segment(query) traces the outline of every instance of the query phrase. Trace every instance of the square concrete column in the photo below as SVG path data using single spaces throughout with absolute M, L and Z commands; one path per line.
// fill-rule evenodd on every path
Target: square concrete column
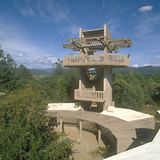
M 57 117 L 57 124 L 56 124 L 58 128 L 59 117 Z
M 79 136 L 81 139 L 83 135 L 82 130 L 82 120 L 79 120 Z
M 63 130 L 63 122 L 61 116 L 60 118 L 60 132 L 64 131 Z
M 86 70 L 84 69 L 79 69 L 79 88 L 80 90 L 84 90 L 85 86 L 84 81 L 84 76 L 86 72 Z
M 103 83 L 104 97 L 104 101 L 105 99 L 103 106 L 103 110 L 105 110 L 110 106 L 112 105 L 112 68 L 111 68 L 107 67 L 109 68 L 104 68 L 104 74 Z
M 106 24 L 104 26 L 104 37 L 105 35 L 108 39 L 112 39 L 112 37 L 110 33 Z M 104 49 L 104 53 L 108 53 L 108 48 L 106 46 Z
M 84 80 L 84 76 L 86 72 L 86 70 L 84 69 L 79 69 L 79 84 L 80 96 L 84 96 L 83 95 L 82 89 L 83 91 L 85 87 Z M 83 110 L 83 107 L 81 103 L 81 101 L 79 101 L 79 104 Z M 74 96 L 75 96 L 75 95 L 74 94 Z
M 98 145 L 100 145 L 101 137 L 101 127 L 102 126 L 98 125 Z

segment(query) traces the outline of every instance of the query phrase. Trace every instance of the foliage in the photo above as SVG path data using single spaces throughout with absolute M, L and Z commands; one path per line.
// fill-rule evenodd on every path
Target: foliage
M 12 83 L 14 73 L 15 73 L 16 66 L 15 62 L 11 57 L 9 54 L 5 54 L 1 48 L 0 49 L 0 82 L 1 86 L 0 87 L 0 91 L 3 91 L 4 89 L 9 88 Z
M 47 69 L 49 70 L 35 69 L 30 69 L 30 73 L 33 75 L 38 77 L 43 76 L 43 77 L 50 76 L 50 75 L 52 71 L 52 70 Z
M 11 91 L 12 90 L 15 90 L 19 88 L 19 89 L 25 87 L 27 85 L 27 81 L 32 80 L 33 80 L 33 77 L 29 70 L 30 69 L 27 69 L 24 65 L 20 65 L 19 68 L 17 68 L 14 74 L 12 82 L 12 86 L 10 86 Z
M 120 107 L 129 108 L 130 108 L 138 110 L 144 105 L 143 101 L 144 97 L 142 89 L 140 86 L 141 85 L 137 85 L 129 84 L 125 81 L 120 79 L 121 80 L 116 80 L 113 85 L 113 91 L 114 99 L 116 103 L 116 106 Z
M 5 54 L 1 48 L 0 50 L 0 81 L 1 85 L 0 87 L 0 91 L 6 92 L 9 91 L 13 91 L 19 88 L 23 88 L 27 82 L 29 80 L 33 80 L 33 77 L 29 70 L 24 65 L 20 65 L 18 69 L 17 66 L 15 62 L 11 57 L 9 54 Z
M 160 103 L 160 83 L 157 83 L 154 82 L 147 84 L 144 88 L 145 91 L 148 96 L 148 101 L 147 101 L 150 105 L 152 103 L 153 104 L 155 102 Z
M 99 155 L 105 158 L 109 155 L 108 152 L 109 154 L 110 145 L 107 145 L 107 147 L 100 147 L 97 149 L 93 151 L 91 151 L 91 154 L 95 155 Z
M 17 91 L 16 93 L 12 93 L 6 96 L 6 97 L 2 102 L 1 100 L 0 109 L 0 154 L 2 159 L 59 159 L 63 159 L 67 157 L 71 154 L 71 149 L 73 145 L 73 142 L 66 138 L 65 134 L 61 136 L 56 133 L 51 131 L 47 124 L 48 120 L 45 114 L 46 107 L 47 105 L 45 101 L 41 95 L 40 95 L 38 90 L 34 90 L 29 86 L 23 90 Z
M 135 67 L 123 68 L 115 68 L 114 67 L 113 72 L 117 74 L 121 74 L 122 72 L 131 73 L 129 72 L 135 73 L 142 74 L 140 75 L 146 76 L 150 76 L 154 73 L 157 72 L 158 73 L 159 72 L 160 74 L 160 67 L 144 66 L 146 67 L 137 67 L 139 68 Z
M 52 68 L 54 77 L 56 77 L 56 78 L 61 75 L 62 75 L 64 70 L 63 67 L 62 62 L 59 58 L 58 61 L 53 64 Z
M 56 101 L 59 102 L 67 102 L 68 101 L 67 90 L 67 82 L 63 76 L 60 76 L 57 81 L 56 86 L 56 90 L 57 88 L 56 93 Z
M 149 76 L 144 76 L 140 74 L 136 73 L 129 73 L 123 72 L 120 74 L 116 75 L 115 81 L 113 84 L 113 98 L 116 104 L 116 106 L 120 107 L 131 108 L 137 110 L 141 110 L 144 106 L 145 105 L 154 105 L 157 109 L 160 101 L 160 92 L 159 73 L 155 73 L 148 77 Z
M 56 87 L 54 87 L 54 88 L 56 95 L 55 100 L 58 102 L 63 102 L 74 101 L 73 96 L 74 98 L 74 89 L 77 88 L 78 88 L 78 71 L 77 69 L 69 68 L 64 68 L 62 64 L 62 61 L 58 59 L 58 61 L 57 62 L 53 64 L 53 69 L 52 67 L 53 72 L 53 76 L 56 82 Z
M 47 98 L 52 102 L 54 102 L 56 97 L 56 84 L 57 80 L 52 76 L 53 77 L 47 77 L 40 79 L 42 80 L 37 81 L 37 86 L 38 84 L 41 89 L 42 91 L 43 89 L 44 97 Z

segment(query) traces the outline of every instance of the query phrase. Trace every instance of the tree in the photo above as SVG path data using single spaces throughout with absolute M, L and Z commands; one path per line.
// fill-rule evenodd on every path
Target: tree
M 146 99 L 146 103 L 149 104 L 154 104 L 155 103 L 160 104 L 160 83 L 151 82 L 153 83 L 148 83 L 144 88 L 145 91 L 147 96 Z
M 53 74 L 55 78 L 60 77 L 58 76 L 62 75 L 64 69 L 63 68 L 63 60 L 62 62 L 59 58 L 58 61 L 53 64 L 52 66 Z
M 9 54 L 5 54 L 3 50 L 0 47 L 0 81 L 1 87 L 0 85 L 0 90 L 5 91 L 6 89 L 10 89 L 12 85 L 12 82 L 14 74 L 16 70 L 16 64 L 14 60 L 13 60 Z
M 68 102 L 69 100 L 67 94 L 67 82 L 64 77 L 60 76 L 57 81 L 56 88 L 56 101 L 59 102 Z
M 0 155 L 2 159 L 24 160 L 25 159 L 29 160 L 34 159 L 34 160 L 43 159 L 53 159 L 57 160 L 67 158 L 71 153 L 71 149 L 74 143 L 64 135 L 60 136 L 60 135 L 56 133 L 51 131 L 47 124 L 48 120 L 46 113 L 46 107 L 47 105 L 43 97 L 39 94 L 40 90 L 34 90 L 29 86 L 23 90 L 17 91 L 16 93 L 12 93 L 6 96 L 6 98 L 2 101 L 0 101 Z
M 74 101 L 74 89 L 78 87 L 78 80 L 79 74 L 77 69 L 69 68 L 64 68 L 62 64 L 62 61 L 58 59 L 58 61 L 53 64 L 53 69 L 52 67 L 53 72 L 53 76 L 56 82 L 56 87 L 55 92 L 56 90 L 56 96 L 55 98 L 57 102 L 60 100 L 60 102 L 67 102 L 68 100 L 73 101 Z M 60 84 L 61 83 L 63 84 Z
M 144 105 L 144 97 L 143 88 L 142 90 L 141 85 L 136 82 L 136 80 L 134 80 L 129 83 L 122 79 L 116 79 L 114 83 L 113 84 L 113 99 L 118 107 L 131 108 L 136 110 L 140 110 L 143 105 Z
M 34 80 L 33 76 L 32 75 L 29 70 L 30 69 L 28 69 L 23 65 L 22 64 L 18 67 L 20 68 L 17 68 L 15 73 L 14 76 L 14 80 L 13 78 L 14 82 L 14 83 L 11 84 L 15 85 L 11 88 L 17 89 L 20 88 L 18 89 L 25 87 L 27 84 L 29 80 Z
M 57 79 L 52 76 L 50 77 L 45 77 L 39 80 L 38 82 L 40 82 L 41 89 L 44 91 L 44 97 L 48 98 L 50 101 L 54 102 L 56 99 L 56 87 Z
M 65 79 L 67 82 L 67 94 L 70 100 L 73 101 L 74 101 L 74 91 L 77 87 L 78 89 L 78 84 L 79 80 L 78 82 L 79 77 L 79 73 L 78 69 L 72 68 L 67 68 L 64 73 L 63 75 Z

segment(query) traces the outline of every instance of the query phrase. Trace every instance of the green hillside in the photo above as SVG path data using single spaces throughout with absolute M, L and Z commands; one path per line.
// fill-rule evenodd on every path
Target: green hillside
M 34 78 L 38 79 L 50 76 L 52 74 L 52 70 L 50 69 L 45 70 L 41 69 L 30 69 L 30 73 L 34 76 Z
M 114 68 L 113 71 L 114 73 L 119 74 L 122 72 L 126 72 L 127 73 L 132 72 L 141 74 L 145 76 L 149 76 L 153 73 L 158 72 L 160 72 L 160 67 L 145 66 L 147 67 L 142 67 L 134 68 L 136 67 L 122 68 Z M 35 76 L 34 77 L 42 78 L 45 77 L 49 76 L 54 72 L 50 69 L 30 69 L 31 74 Z
M 117 68 L 113 69 L 113 72 L 117 74 L 120 74 L 122 72 L 128 72 L 126 73 L 132 72 L 141 74 L 145 76 L 149 76 L 153 73 L 158 72 L 160 72 L 160 67 L 157 67 L 147 66 L 145 67 L 141 67 L 137 68 L 133 67 L 125 68 Z

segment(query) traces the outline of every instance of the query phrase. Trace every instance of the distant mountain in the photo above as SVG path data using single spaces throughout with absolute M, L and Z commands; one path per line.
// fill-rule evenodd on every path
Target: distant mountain
M 127 72 L 125 73 L 134 72 L 147 76 L 151 76 L 150 75 L 155 72 L 160 72 L 160 67 L 157 67 L 147 66 L 145 67 L 140 67 L 134 68 L 136 67 L 122 68 L 115 68 L 113 69 L 113 73 L 120 74 L 122 72 Z M 30 69 L 30 71 L 35 78 L 38 79 L 48 76 L 50 76 L 52 73 L 53 72 L 52 69 Z
M 45 71 L 50 72 L 50 73 L 54 71 L 51 69 L 40 69 L 38 70 Z
M 51 75 L 52 71 L 51 69 L 30 69 L 31 74 L 37 79 L 38 79 L 49 76 Z
M 114 68 L 113 71 L 114 73 L 119 74 L 122 72 L 127 72 L 127 73 L 131 72 L 135 72 L 146 76 L 150 76 L 151 74 L 156 72 L 160 72 L 160 67 L 157 67 L 147 66 L 145 67 L 140 67 L 134 68 L 136 67 L 122 68 Z

